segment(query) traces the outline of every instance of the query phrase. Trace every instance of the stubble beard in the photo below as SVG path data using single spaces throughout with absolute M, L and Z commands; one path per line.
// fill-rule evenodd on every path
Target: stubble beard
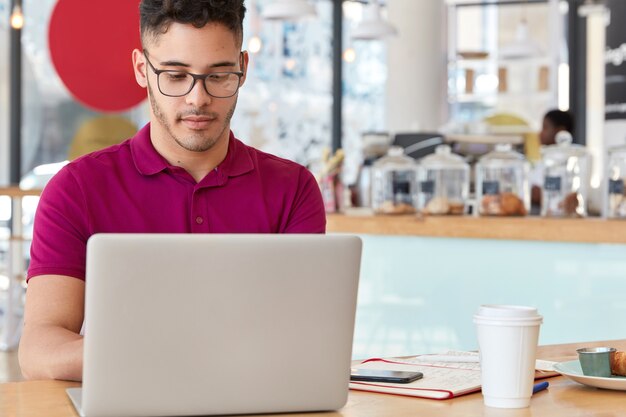
M 193 152 L 204 152 L 212 149 L 229 128 L 231 120 L 235 110 L 237 102 L 237 97 L 225 117 L 222 127 L 217 135 L 209 136 L 209 132 L 198 131 L 197 133 L 182 137 L 175 134 L 165 115 L 154 98 L 153 91 L 148 81 L 149 99 L 153 113 L 156 118 L 170 136 L 179 146 L 188 151 Z M 183 117 L 191 115 L 200 116 L 207 116 L 213 119 L 218 117 L 217 113 L 204 111 L 195 108 L 183 113 L 177 113 L 175 117 L 175 121 L 180 121 Z

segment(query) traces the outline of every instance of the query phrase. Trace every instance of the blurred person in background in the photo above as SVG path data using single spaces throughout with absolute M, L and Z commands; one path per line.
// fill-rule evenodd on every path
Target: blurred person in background
M 574 120 L 572 115 L 568 112 L 555 109 L 547 112 L 544 116 L 542 124 L 542 128 L 539 135 L 542 146 L 548 146 L 556 144 L 556 137 L 559 132 L 566 131 L 573 135 L 574 131 Z M 533 208 L 540 207 L 541 203 L 541 198 L 543 183 L 543 164 L 539 161 L 530 173 L 531 193 L 531 200 Z
M 566 131 L 574 135 L 574 120 L 572 116 L 569 112 L 558 110 L 551 110 L 546 113 L 543 119 L 542 126 L 540 133 L 540 138 L 542 146 L 552 145 L 556 143 L 555 139 L 558 132 L 562 131 Z

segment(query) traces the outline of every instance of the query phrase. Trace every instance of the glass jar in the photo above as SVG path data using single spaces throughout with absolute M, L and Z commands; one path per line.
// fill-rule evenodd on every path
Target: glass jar
M 542 149 L 542 159 L 544 168 L 541 207 L 541 215 L 548 217 L 587 217 L 587 205 L 589 185 L 590 165 L 590 155 L 584 146 L 572 143 L 572 136 L 569 132 L 563 131 L 557 134 L 555 145 L 547 146 Z
M 435 153 L 421 159 L 418 174 L 419 183 L 418 206 L 422 213 L 434 215 L 458 215 L 467 213 L 467 203 L 469 192 L 469 165 L 459 156 L 452 153 L 449 145 L 440 145 L 435 149 Z
M 528 179 L 529 166 L 524 156 L 517 152 L 513 151 L 510 144 L 498 144 L 493 151 L 481 157 L 476 166 L 476 191 L 478 211 L 479 215 L 494 216 L 525 216 L 530 208 L 530 199 Z
M 615 148 L 609 150 L 608 167 L 607 181 L 608 191 L 607 213 L 606 214 L 608 218 L 626 218 L 626 194 L 625 190 L 626 174 L 626 146 Z
M 372 171 L 372 207 L 375 213 L 384 214 L 408 214 L 416 212 L 417 176 L 417 165 L 414 159 L 404 155 L 404 148 L 394 146 L 389 149 L 386 156 L 381 158 L 374 163 Z

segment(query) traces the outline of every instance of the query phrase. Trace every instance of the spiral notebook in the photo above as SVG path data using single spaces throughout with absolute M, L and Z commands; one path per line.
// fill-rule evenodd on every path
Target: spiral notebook
M 350 389 L 357 390 L 434 399 L 444 400 L 479 391 L 481 390 L 480 369 L 477 352 L 449 351 L 444 353 L 435 355 L 420 355 L 411 357 L 395 358 L 373 358 L 351 365 L 356 369 L 395 370 L 400 371 L 418 371 L 424 374 L 423 378 L 407 384 L 401 384 L 362 382 L 350 381 Z M 553 366 L 555 362 L 538 360 L 536 364 L 536 371 L 535 380 L 558 375 Z

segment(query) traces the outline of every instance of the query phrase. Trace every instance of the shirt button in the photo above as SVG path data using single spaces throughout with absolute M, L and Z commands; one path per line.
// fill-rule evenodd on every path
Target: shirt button
M 197 224 L 202 224 L 204 220 L 203 219 L 202 217 L 198 216 L 197 218 L 196 216 L 196 220 L 195 218 Z

